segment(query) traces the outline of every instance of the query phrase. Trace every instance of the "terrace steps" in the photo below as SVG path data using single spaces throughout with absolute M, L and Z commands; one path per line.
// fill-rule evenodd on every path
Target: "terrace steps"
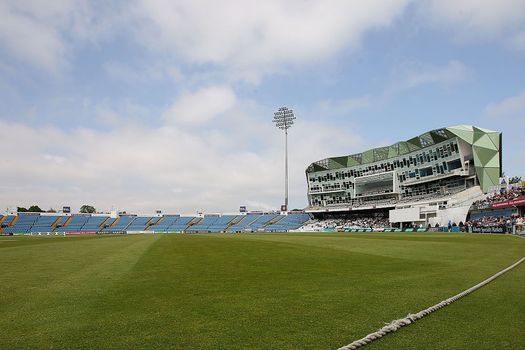
M 147 221 L 145 225 L 147 229 L 150 226 L 155 224 L 156 223 L 155 220 L 157 218 L 153 217 L 151 218 L 149 218 L 151 219 Z
M 110 217 L 108 217 L 100 224 L 99 229 L 103 229 L 110 219 Z
M 188 228 L 194 225 L 196 225 L 200 223 L 200 222 L 204 220 L 204 217 L 197 217 L 193 218 L 193 219 L 189 221 L 187 226 Z
M 229 223 L 228 227 L 238 224 L 243 221 L 246 217 L 246 215 L 240 215 L 235 218 Z
M 61 216 L 57 216 L 55 221 L 51 224 L 51 226 L 53 230 L 56 229 L 57 226 L 60 222 L 62 218 Z
M 69 216 L 65 222 L 60 226 L 63 227 L 67 227 L 71 221 L 73 217 L 74 216 Z
M 112 226 L 116 220 L 116 218 L 109 217 L 105 222 L 101 225 L 101 229 L 103 229 L 108 228 Z
M 285 218 L 287 217 L 284 215 L 280 215 L 276 217 L 267 222 L 266 225 L 270 225 L 279 223 L 281 221 Z
M 150 221 L 146 224 L 146 231 L 151 227 L 156 225 L 159 224 L 163 217 L 152 217 Z
M 115 219 L 117 220 L 115 220 L 110 224 L 109 228 L 114 227 L 117 225 L 121 218 L 121 216 L 120 216 Z

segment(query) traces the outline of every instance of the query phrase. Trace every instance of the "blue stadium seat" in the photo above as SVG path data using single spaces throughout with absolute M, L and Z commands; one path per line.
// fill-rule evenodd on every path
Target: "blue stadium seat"
M 249 214 L 244 216 L 244 218 L 235 224 L 231 226 L 227 229 L 227 232 L 244 232 L 248 231 L 252 232 L 259 231 L 259 230 L 263 231 L 264 226 L 278 218 L 278 215 L 274 214 Z
M 8 227 L 12 222 L 15 218 L 17 216 L 13 215 L 8 215 L 4 220 L 2 223 L 3 228 L 4 227 Z
M 195 225 L 192 225 L 186 229 L 186 232 L 209 232 L 208 230 L 209 226 L 214 224 L 220 217 L 218 216 L 205 216 L 202 220 L 198 221 Z
M 123 215 L 113 221 L 115 222 L 109 227 L 104 228 L 101 232 L 111 233 L 120 232 L 124 232 L 131 223 L 136 217 L 137 216 L 127 215 Z
M 159 219 L 158 217 L 154 217 L 149 216 L 145 217 L 135 217 L 133 221 L 130 223 L 126 229 L 126 231 L 145 231 L 148 226 L 153 223 L 155 223 L 160 220 Z
M 4 229 L 4 233 L 30 233 L 32 227 L 37 220 L 40 214 L 30 213 L 19 213 L 18 218 L 13 226 L 8 227 Z M 15 220 L 13 219 L 11 222 Z
M 284 232 L 297 229 L 310 219 L 310 216 L 307 214 L 289 214 L 277 220 L 272 223 L 270 223 L 265 227 L 265 231 L 276 232 Z
M 155 224 L 149 228 L 153 231 L 159 231 L 157 232 L 163 231 L 167 231 L 169 227 L 173 225 L 180 217 L 180 215 L 165 215 L 161 218 Z
M 194 225 L 189 227 L 186 231 L 189 232 L 224 232 L 230 224 L 237 216 L 235 215 L 227 215 L 217 216 L 205 216 L 203 220 Z
M 69 218 L 64 221 L 63 226 L 57 228 L 55 232 L 81 232 L 82 227 L 84 226 L 90 217 L 90 215 L 88 214 L 75 214 L 70 216 L 70 220 Z
M 101 231 L 102 227 L 103 224 L 108 220 L 108 216 L 90 216 L 80 230 L 82 232 L 97 232 Z
M 170 227 L 169 225 L 168 231 L 184 231 L 193 220 L 194 222 L 195 217 L 179 217 Z
M 31 232 L 53 232 L 54 228 L 54 224 L 58 223 L 61 219 L 61 217 L 56 215 L 39 215 L 37 219 L 31 229 Z

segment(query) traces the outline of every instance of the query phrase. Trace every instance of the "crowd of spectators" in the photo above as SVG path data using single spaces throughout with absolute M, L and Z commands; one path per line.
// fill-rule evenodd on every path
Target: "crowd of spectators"
M 485 228 L 494 227 L 505 227 L 507 232 L 512 233 L 515 226 L 517 232 L 522 232 L 524 228 L 525 218 L 517 215 L 511 216 L 502 216 L 498 217 L 488 216 L 481 218 L 477 220 L 470 220 L 465 223 L 465 230 L 470 232 L 473 227 L 481 227 Z
M 342 230 L 346 228 L 353 229 L 370 229 L 386 228 L 390 227 L 390 224 L 388 218 L 380 217 L 358 217 L 354 218 L 343 218 L 320 220 L 311 220 L 301 228 L 305 231 L 321 231 L 327 229 Z
M 492 227 L 499 226 L 512 225 L 512 221 L 516 219 L 514 218 L 506 216 L 497 217 L 488 216 L 475 220 L 467 221 L 466 224 L 467 227 L 475 226 L 484 227 Z
M 485 199 L 479 200 L 473 203 L 474 206 L 480 208 L 487 207 L 495 203 L 502 202 L 509 200 L 517 199 L 518 198 L 525 197 L 525 187 L 518 187 L 512 188 L 505 190 L 501 191 L 500 193 L 494 194 L 487 197 Z

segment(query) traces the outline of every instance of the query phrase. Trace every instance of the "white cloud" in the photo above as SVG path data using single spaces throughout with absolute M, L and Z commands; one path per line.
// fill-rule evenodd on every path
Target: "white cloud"
M 175 99 L 173 103 L 164 114 L 164 119 L 168 122 L 173 123 L 192 124 L 196 125 L 205 123 L 210 121 L 214 118 L 226 112 L 233 107 L 236 101 L 236 96 L 231 88 L 224 86 L 213 86 L 203 88 L 195 92 L 185 93 Z
M 513 31 L 517 28 L 524 25 L 525 21 L 525 1 L 521 0 L 503 0 L 493 1 L 463 0 L 459 1 L 453 0 L 427 0 L 421 4 L 422 9 L 433 24 L 440 28 L 453 28 L 461 40 L 470 39 L 483 40 L 500 38 L 509 31 Z
M 227 115 L 232 123 L 197 132 L 172 126 L 154 127 L 132 123 L 121 123 L 118 129 L 93 130 L 87 129 L 62 130 L 56 127 L 41 128 L 0 121 L 0 128 L 4 135 L 0 140 L 0 149 L 9 149 L 16 144 L 17 152 L 5 152 L 0 159 L 0 195 L 3 205 L 30 205 L 36 203 L 45 208 L 70 205 L 76 208 L 83 204 L 92 204 L 100 210 L 109 210 L 113 206 L 124 210 L 150 213 L 157 209 L 173 212 L 193 213 L 202 208 L 209 212 L 229 212 L 237 210 L 239 205 L 249 205 L 251 209 L 278 208 L 282 201 L 283 193 L 284 138 L 282 133 L 271 124 L 271 113 L 249 101 L 237 100 Z M 325 122 L 312 122 L 299 117 L 298 122 L 290 132 L 289 139 L 290 165 L 290 189 L 291 207 L 306 206 L 305 168 L 312 162 L 330 155 L 337 155 L 355 152 L 362 141 L 354 132 Z M 195 99 L 196 107 L 202 101 Z M 261 118 L 260 112 L 269 118 Z
M 65 158 L 60 156 L 49 154 L 44 154 L 43 157 L 46 161 L 50 161 L 55 163 L 57 164 L 61 164 L 65 162 Z
M 490 117 L 499 118 L 525 118 L 525 91 L 520 94 L 515 96 L 509 97 L 499 102 L 489 104 L 485 109 L 485 114 Z
M 227 0 L 218 2 L 201 0 L 186 0 L 174 2 L 167 0 L 140 0 L 135 10 L 137 23 L 135 27 L 139 38 L 148 47 L 163 51 L 172 52 L 190 62 L 199 64 L 213 64 L 231 69 L 234 73 L 253 81 L 261 73 L 278 71 L 288 64 L 299 64 L 316 62 L 331 56 L 344 48 L 358 45 L 363 35 L 371 29 L 388 26 L 401 14 L 409 1 L 405 0 L 394 0 L 386 2 L 381 0 L 357 1 L 340 0 L 331 1 L 329 5 L 322 1 L 284 1 L 273 0 L 265 1 Z
M 37 11 L 31 11 L 28 13 L 22 9 L 19 3 L 14 1 L 5 1 L 0 3 L 0 44 L 17 57 L 41 68 L 51 71 L 56 71 L 60 65 L 64 64 L 65 47 L 56 28 L 42 21 Z M 34 10 L 31 6 L 27 6 L 26 10 Z M 54 17 L 53 14 L 46 11 L 48 16 Z
M 108 38 L 120 38 L 136 40 L 164 60 L 190 63 L 190 69 L 202 67 L 209 72 L 215 69 L 226 79 L 258 82 L 265 74 L 285 71 L 291 67 L 317 63 L 333 56 L 345 49 L 357 47 L 368 32 L 391 26 L 405 11 L 411 0 L 396 0 L 386 1 L 335 0 L 330 2 L 294 0 L 287 1 L 225 0 L 220 2 L 205 0 L 162 0 L 104 1 L 60 0 L 49 1 L 27 0 L 2 0 L 0 4 L 0 46 L 17 59 L 53 73 L 68 65 L 77 48 Z M 419 10 L 425 14 L 418 19 L 440 28 L 450 28 L 461 38 L 491 39 L 502 40 L 516 47 L 523 47 L 523 36 L 525 21 L 525 0 L 482 1 L 470 0 L 426 0 L 418 3 Z M 137 74 L 112 61 L 106 68 L 110 74 L 136 79 Z M 162 74 L 171 71 L 177 80 L 182 74 L 178 68 L 168 68 L 171 64 L 164 62 Z M 156 76 L 159 71 L 148 69 L 146 76 Z
M 56 0 L 50 1 L 28 0 L 1 0 L 0 5 L 0 48 L 3 48 L 15 58 L 43 70 L 50 72 L 59 72 L 70 63 L 68 59 L 72 54 L 71 48 L 75 43 L 94 42 L 114 31 L 123 24 L 123 18 L 127 17 L 115 3 L 110 4 L 101 2 L 87 2 L 80 0 Z

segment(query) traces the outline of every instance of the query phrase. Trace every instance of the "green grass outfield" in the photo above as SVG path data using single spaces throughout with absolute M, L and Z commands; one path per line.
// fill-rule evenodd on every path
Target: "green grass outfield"
M 302 234 L 217 234 L 187 235 L 175 234 L 78 237 L 0 237 L 0 349 L 335 349 L 378 329 L 391 320 L 423 309 L 474 285 L 525 256 L 525 239 L 495 235 L 469 235 L 454 233 L 306 233 Z M 485 287 L 447 307 L 366 347 L 372 349 L 525 349 L 525 263 Z

